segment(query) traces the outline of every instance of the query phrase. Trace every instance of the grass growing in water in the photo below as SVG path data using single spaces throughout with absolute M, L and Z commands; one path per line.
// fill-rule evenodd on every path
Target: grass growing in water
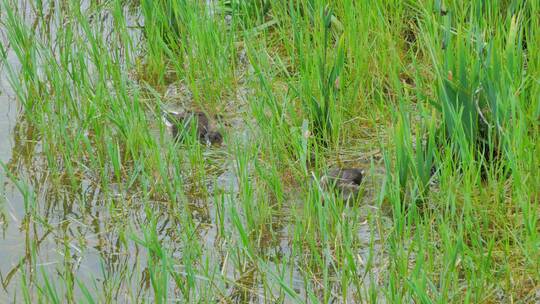
M 32 21 L 12 1 L 4 0 L 0 6 L 1 24 L 9 44 L 2 45 L 0 54 L 15 53 L 21 66 L 17 70 L 9 61 L 3 64 L 21 110 L 15 133 L 14 154 L 1 170 L 15 187 L 6 186 L 3 215 L 11 212 L 7 205 L 22 205 L 12 217 L 2 217 L 4 227 L 19 226 L 26 244 L 18 257 L 0 269 L 6 298 L 31 302 L 297 302 L 458 302 L 538 302 L 539 268 L 538 208 L 540 183 L 539 171 L 540 61 L 539 8 L 535 1 L 450 2 L 358 1 L 347 0 L 336 3 L 321 1 L 141 1 L 135 4 L 113 1 L 83 6 L 73 0 L 63 3 L 31 3 Z M 224 116 L 220 128 L 226 136 L 223 147 L 204 147 L 193 132 L 180 144 L 171 139 L 161 119 L 163 108 L 199 110 Z M 330 166 L 360 166 L 367 171 L 359 204 L 347 205 L 337 194 L 325 190 L 318 181 Z M 9 200 L 19 192 L 23 200 Z

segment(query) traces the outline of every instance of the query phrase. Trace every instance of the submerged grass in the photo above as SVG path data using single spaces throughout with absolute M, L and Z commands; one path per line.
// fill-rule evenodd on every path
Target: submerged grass
M 540 240 L 539 236 L 540 168 L 540 19 L 537 1 L 338 1 L 307 0 L 283 1 L 108 1 L 97 3 L 29 1 L 30 15 L 11 0 L 1 0 L 0 25 L 9 43 L 0 46 L 0 55 L 15 54 L 21 67 L 2 62 L 22 115 L 17 121 L 13 156 L 1 169 L 12 185 L 5 186 L 2 223 L 4 235 L 25 240 L 19 257 L 0 267 L 5 301 L 47 302 L 330 303 L 368 303 L 391 302 L 453 303 L 540 302 Z M 218 127 L 225 136 L 223 147 L 205 147 L 192 131 L 183 142 L 174 142 L 161 120 L 163 109 L 200 110 L 219 118 Z M 358 203 L 349 205 L 318 182 L 330 166 L 365 168 L 366 174 Z

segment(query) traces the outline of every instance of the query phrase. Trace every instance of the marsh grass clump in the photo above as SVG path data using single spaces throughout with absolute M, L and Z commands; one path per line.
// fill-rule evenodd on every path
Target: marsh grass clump
M 272 1 L 268 0 L 221 0 L 216 2 L 216 6 L 220 8 L 226 14 L 233 16 L 233 18 L 239 18 L 240 24 L 243 26 L 248 26 L 251 24 L 261 24 L 267 22 L 266 18 L 271 9 L 272 5 Z
M 504 166 L 506 159 L 504 153 L 507 149 L 506 138 L 509 134 L 515 111 L 509 107 L 508 100 L 514 99 L 510 94 L 511 87 L 519 87 L 519 83 L 524 81 L 522 72 L 525 55 L 517 43 L 521 30 L 517 25 L 516 18 L 512 17 L 506 34 L 489 36 L 473 27 L 464 34 L 465 39 L 461 38 L 452 39 L 442 55 L 443 63 L 439 69 L 439 75 L 438 102 L 433 102 L 434 107 L 439 110 L 442 115 L 442 128 L 445 130 L 439 133 L 438 140 L 440 145 L 451 145 L 456 156 L 462 164 L 467 165 L 476 162 L 481 169 L 485 179 L 487 169 L 492 168 L 501 173 L 506 172 L 509 168 Z
M 403 107 L 401 107 L 401 115 L 397 117 L 397 123 L 394 131 L 395 133 L 394 141 L 395 149 L 395 164 L 397 171 L 395 175 L 389 175 L 389 181 L 395 181 L 398 186 L 396 194 L 396 199 L 404 209 L 409 208 L 405 202 L 409 200 L 414 204 L 420 205 L 425 202 L 428 196 L 431 183 L 433 182 L 438 156 L 442 153 L 437 151 L 436 140 L 436 136 L 437 132 L 435 115 L 428 116 L 424 116 L 423 123 L 412 128 L 411 116 L 403 113 L 409 112 Z M 421 113 L 426 110 L 420 108 Z M 391 170 L 389 166 L 386 170 Z
M 455 51 L 451 45 L 445 55 L 444 70 L 448 71 L 446 76 L 441 80 L 442 84 L 439 90 L 439 103 L 435 106 L 442 113 L 444 133 L 438 136 L 439 144 L 445 146 L 452 143 L 456 150 L 454 152 L 460 161 L 465 164 L 475 161 L 489 166 L 497 162 L 501 153 L 500 137 L 501 133 L 499 129 L 501 125 L 501 119 L 497 117 L 499 109 L 494 79 L 490 78 L 488 73 L 491 68 L 487 66 L 486 57 L 494 54 L 484 54 L 487 45 L 483 45 L 477 48 L 477 52 L 467 55 L 466 45 L 458 45 Z M 446 137 L 449 143 L 443 141 Z M 453 57 L 454 52 L 459 56 Z M 479 45 L 484 43 L 480 40 Z

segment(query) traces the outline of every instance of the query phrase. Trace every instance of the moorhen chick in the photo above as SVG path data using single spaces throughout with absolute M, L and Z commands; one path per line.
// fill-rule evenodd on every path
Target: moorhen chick
M 334 168 L 329 170 L 327 174 L 321 178 L 321 183 L 324 187 L 328 188 L 332 188 L 340 193 L 345 201 L 348 202 L 354 200 L 358 195 L 363 178 L 364 170 L 357 168 Z
M 170 126 L 172 130 L 172 134 L 176 141 L 182 141 L 184 134 L 189 131 L 192 121 L 195 120 L 196 133 L 200 142 L 205 144 L 209 143 L 213 145 L 220 145 L 223 141 L 223 135 L 218 131 L 213 129 L 207 116 L 205 113 L 198 111 L 179 113 L 173 111 L 164 113 L 164 117 L 166 124 Z

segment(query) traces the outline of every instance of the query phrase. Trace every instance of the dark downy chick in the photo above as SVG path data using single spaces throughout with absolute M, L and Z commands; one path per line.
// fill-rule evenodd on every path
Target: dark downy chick
M 340 168 L 335 168 L 329 170 L 327 175 L 323 176 L 321 180 L 322 185 L 327 188 L 333 188 L 339 192 L 343 197 L 344 201 L 350 201 L 355 199 L 358 195 L 363 178 L 364 170 L 357 168 L 350 168 L 346 169 Z
M 195 121 L 196 133 L 200 142 L 206 144 L 207 142 L 218 145 L 222 143 L 223 137 L 220 132 L 212 129 L 208 118 L 205 113 L 196 111 L 197 112 L 186 112 L 184 113 L 168 112 L 164 114 L 164 118 L 167 124 L 171 127 L 173 136 L 177 141 L 181 141 L 184 135 L 189 129 L 194 118 Z

